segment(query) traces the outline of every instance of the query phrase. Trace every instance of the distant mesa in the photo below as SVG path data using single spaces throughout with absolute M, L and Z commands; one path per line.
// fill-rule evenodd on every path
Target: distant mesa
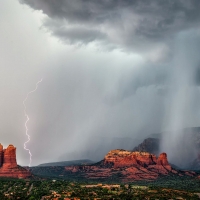
M 157 155 L 159 154 L 160 140 L 161 139 L 155 138 L 146 138 L 143 142 L 133 149 L 133 151 L 147 152 Z
M 79 179 L 88 180 L 109 181 L 126 182 L 130 182 L 142 180 L 148 181 L 149 180 L 155 180 L 160 177 L 167 176 L 179 177 L 186 176 L 196 177 L 198 174 L 192 171 L 175 169 L 170 165 L 167 158 L 167 154 L 163 152 L 159 156 L 146 152 L 134 151 L 129 151 L 121 149 L 116 149 L 108 152 L 104 157 L 104 159 L 96 163 L 88 164 L 84 164 L 76 165 L 81 161 L 72 161 L 57 163 L 57 164 L 61 165 L 57 167 L 55 163 L 51 163 L 47 166 L 42 166 L 30 167 L 33 174 L 41 176 L 54 177 L 61 177 L 65 179 L 75 180 Z M 68 165 L 71 164 L 71 166 Z
M 38 165 L 38 167 L 42 167 L 53 166 L 64 166 L 79 165 L 87 165 L 95 163 L 95 162 L 88 159 L 83 159 L 79 160 L 75 160 L 67 161 L 53 162 L 49 163 L 45 163 Z
M 12 146 L 14 145 L 10 145 L 5 149 L 3 149 L 3 147 L 0 143 L 0 177 L 5 177 L 22 178 L 26 178 L 31 176 L 31 173 L 27 170 L 22 167 L 17 165 L 16 156 L 16 147 Z

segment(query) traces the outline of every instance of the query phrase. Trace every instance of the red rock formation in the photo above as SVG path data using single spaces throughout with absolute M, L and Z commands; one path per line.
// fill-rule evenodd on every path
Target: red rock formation
M 167 160 L 167 153 L 161 153 L 157 160 L 155 155 L 145 152 L 133 152 L 122 150 L 116 150 L 109 151 L 102 161 L 96 164 L 84 166 L 75 166 L 65 167 L 65 170 L 74 173 L 78 176 L 84 177 L 92 179 L 119 177 L 123 181 L 125 182 L 137 180 L 150 180 L 157 179 L 161 175 L 176 174 L 181 173 L 186 175 L 190 175 L 184 172 L 179 172 L 173 169 L 169 164 Z
M 8 148 L 3 150 L 3 147 L 0 143 L 0 165 L 0 177 L 8 177 L 19 178 L 23 178 L 30 177 L 31 175 L 31 173 L 27 170 L 17 165 L 16 158 L 16 148 L 12 145 L 10 145 L 7 147 Z
M 167 154 L 165 153 L 161 153 L 158 158 L 157 163 L 158 165 L 162 165 L 165 166 L 169 165 L 167 158 Z
M 12 168 L 17 167 L 16 156 L 16 149 L 13 145 L 9 145 L 7 148 L 7 149 L 4 150 L 4 154 L 3 167 L 6 168 Z
M 3 164 L 3 147 L 0 143 L 0 168 Z
M 124 150 L 120 150 L 116 149 L 118 150 L 111 150 L 104 158 L 104 163 L 106 164 L 110 164 L 114 166 L 115 168 L 120 167 L 127 167 L 133 165 L 138 165 L 144 166 L 154 164 L 156 163 L 156 156 L 152 154 L 145 152 L 132 152 Z

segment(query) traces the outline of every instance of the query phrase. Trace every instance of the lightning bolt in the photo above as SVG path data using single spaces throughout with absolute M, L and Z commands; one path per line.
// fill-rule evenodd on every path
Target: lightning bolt
M 29 117 L 26 111 L 26 106 L 25 102 L 26 102 L 30 94 L 35 92 L 37 89 L 40 82 L 41 84 L 42 80 L 42 79 L 36 83 L 36 85 L 35 89 L 29 92 L 23 102 L 24 108 L 24 113 L 26 118 L 25 125 L 26 135 L 28 139 L 27 140 L 24 144 L 24 148 L 27 152 L 28 150 L 29 156 L 29 168 L 31 165 L 32 159 L 32 155 L 30 149 L 28 149 L 26 145 L 27 145 L 28 142 L 29 144 L 30 139 L 30 135 L 28 133 L 28 128 L 27 124 L 29 120 Z

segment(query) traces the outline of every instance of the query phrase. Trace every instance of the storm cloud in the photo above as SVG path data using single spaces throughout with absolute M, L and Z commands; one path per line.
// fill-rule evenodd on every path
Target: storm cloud
M 26 0 L 28 1 L 20 1 L 25 3 L 38 10 L 42 10 L 48 17 L 44 24 L 52 34 L 60 38 L 62 41 L 70 43 L 87 44 L 91 42 L 99 43 L 106 48 L 117 48 L 124 51 L 143 52 L 156 61 L 167 59 L 173 46 L 173 39 L 179 32 L 193 28 L 196 28 L 200 24 L 199 19 L 200 15 L 199 11 L 200 7 L 200 2 L 197 0 L 186 1 L 188 0 L 179 0 L 163 1 L 155 0 L 151 1 L 145 0 L 129 0 L 125 1 L 121 0 L 104 0 L 100 1 L 86 0 L 83 1 L 79 0 L 72 1 L 68 0 L 63 0 L 58 2 L 55 0 L 45 1 L 47 0 Z M 155 51 L 154 55 L 150 54 L 149 51 Z
M 23 149 L 23 143 L 26 139 L 24 125 L 23 101 L 28 91 L 32 90 L 39 79 L 44 78 L 36 93 L 33 94 L 27 102 L 27 111 L 30 117 L 29 126 L 31 141 L 27 146 L 31 149 L 33 156 L 33 165 L 45 162 L 74 159 L 87 158 L 94 160 L 101 160 L 105 153 L 113 148 L 133 149 L 136 145 L 149 135 L 154 133 L 194 126 L 200 126 L 200 108 L 199 104 L 200 92 L 199 84 L 200 80 L 200 60 L 198 54 L 200 50 L 200 12 L 200 2 L 196 0 L 126 0 L 59 0 L 21 0 L 14 3 L 10 0 L 6 0 L 0 9 L 4 7 L 5 11 L 1 10 L 0 48 L 2 52 L 0 62 L 1 75 L 0 84 L 1 99 L 0 112 L 2 138 L 1 142 L 5 144 L 14 143 L 18 150 L 18 160 L 20 164 L 27 165 L 28 161 L 28 154 Z M 173 149 L 180 134 L 175 135 L 165 134 L 163 138 L 162 150 L 168 152 L 170 161 L 176 164 Z M 174 144 L 170 141 L 174 137 Z M 3 23 L 9 20 L 9 24 Z

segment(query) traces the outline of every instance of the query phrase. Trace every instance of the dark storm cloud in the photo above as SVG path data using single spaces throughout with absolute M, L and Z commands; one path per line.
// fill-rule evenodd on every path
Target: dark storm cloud
M 72 43 L 81 43 L 86 44 L 93 41 L 104 41 L 108 42 L 117 48 L 125 49 L 138 50 L 144 51 L 151 48 L 157 43 L 169 42 L 171 38 L 178 32 L 194 27 L 200 24 L 200 11 L 200 1 L 196 0 L 151 0 L 153 1 L 145 0 L 141 1 L 141 0 L 89 0 L 59 0 L 61 1 L 53 0 L 21 0 L 21 2 L 28 4 L 34 9 L 41 10 L 51 18 L 45 23 L 45 24 L 54 35 L 65 41 Z
M 106 37 L 104 35 L 104 34 L 96 30 L 89 29 L 84 27 L 76 27 L 66 28 L 61 26 L 59 26 L 52 27 L 54 30 L 54 34 L 64 41 L 66 41 L 69 43 L 79 43 L 83 40 L 85 43 L 89 43 L 96 40 L 101 40 Z M 48 24 L 47 22 L 46 25 Z
M 18 0 L 34 9 L 43 11 L 47 16 L 39 25 L 43 24 L 52 35 L 56 36 L 59 40 L 72 45 L 62 45 L 44 31 L 50 47 L 44 44 L 44 39 L 39 44 L 49 52 L 43 70 L 37 68 L 37 73 L 45 79 L 37 92 L 27 103 L 31 119 L 29 123 L 31 138 L 30 148 L 33 154 L 34 163 L 52 161 L 59 157 L 63 159 L 96 158 L 101 159 L 107 151 L 113 148 L 122 148 L 133 149 L 135 145 L 139 143 L 136 139 L 144 137 L 154 132 L 161 132 L 166 129 L 176 128 L 175 123 L 181 126 L 188 126 L 199 125 L 200 112 L 198 87 L 190 88 L 192 76 L 195 80 L 199 80 L 199 34 L 198 29 L 200 21 L 200 0 L 80 0 Z M 14 22 L 12 26 L 19 32 L 18 49 L 21 49 L 21 38 L 30 49 L 31 60 L 24 67 L 36 60 L 41 63 L 36 54 L 40 54 L 41 48 L 35 47 L 36 53 L 32 49 L 36 38 L 31 35 L 32 31 L 26 33 L 26 26 L 20 29 Z M 22 86 L 28 91 L 34 86 L 38 78 L 35 78 L 28 86 L 23 82 Z M 131 138 L 135 141 L 128 146 L 126 142 L 122 143 L 124 138 Z M 13 67 L 17 66 L 15 60 L 6 58 L 6 63 L 13 60 Z M 169 140 L 167 151 L 171 149 L 171 137 L 167 136 Z M 14 52 L 17 58 L 24 54 L 25 50 L 21 53 Z M 21 106 L 26 91 L 18 101 Z M 10 30 L 5 32 L 5 42 L 8 33 L 16 34 Z M 11 45 L 7 55 L 15 48 Z M 112 138 L 121 138 L 118 143 Z M 24 40 L 23 33 L 27 36 L 28 40 Z M 8 19 L 2 19 L 2 25 Z M 75 43 L 80 48 L 73 48 Z M 20 126 L 25 122 L 23 117 Z M 44 140 L 45 148 L 49 150 L 44 152 Z M 101 51 L 94 50 L 94 46 Z M 32 12 L 37 15 L 41 12 Z M 27 19 L 24 14 L 22 19 Z M 16 12 L 5 12 L 10 14 Z M 7 63 L 0 66 L 7 66 Z M 35 69 L 36 64 L 31 68 Z M 21 91 L 21 84 L 18 89 Z M 22 127 L 19 132 L 23 132 Z

